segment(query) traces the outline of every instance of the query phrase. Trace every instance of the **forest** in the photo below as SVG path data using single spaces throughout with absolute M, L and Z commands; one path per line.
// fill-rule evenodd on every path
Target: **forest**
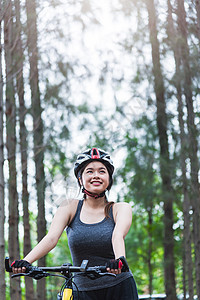
M 110 153 L 115 165 L 114 185 L 108 197 L 110 201 L 130 203 L 132 207 L 133 221 L 125 241 L 127 261 L 136 281 L 139 295 L 165 293 L 168 300 L 187 299 L 200 299 L 200 159 L 199 143 L 200 125 L 200 0 L 194 0 L 48 0 L 0 0 L 0 9 L 0 158 L 0 300 L 11 299 L 16 300 L 55 299 L 62 280 L 51 278 L 35 281 L 31 279 L 11 279 L 5 271 L 4 260 L 7 255 L 11 261 L 24 257 L 45 235 L 57 208 L 64 199 L 82 197 L 73 173 L 73 164 L 78 153 L 90 147 L 98 147 Z M 38 261 L 39 266 L 59 265 L 72 261 L 67 243 L 67 236 L 64 231 L 57 245 L 49 254 Z

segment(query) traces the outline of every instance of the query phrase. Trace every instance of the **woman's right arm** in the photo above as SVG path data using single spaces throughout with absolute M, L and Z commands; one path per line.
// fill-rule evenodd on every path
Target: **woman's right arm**
M 71 221 L 76 211 L 78 201 L 76 200 L 72 200 L 71 202 L 67 201 L 62 203 L 58 209 L 53 219 L 49 230 L 47 234 L 24 258 L 24 260 L 25 260 L 32 264 L 35 261 L 39 259 L 49 253 L 56 245 L 62 233 L 65 228 Z M 13 267 L 13 272 L 19 272 L 19 269 L 14 269 Z

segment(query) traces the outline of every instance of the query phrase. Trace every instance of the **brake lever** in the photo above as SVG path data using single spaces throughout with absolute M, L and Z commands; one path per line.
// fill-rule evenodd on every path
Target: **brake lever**
M 27 276 L 28 273 L 19 273 L 11 275 L 11 279 L 12 278 L 23 276 Z
M 27 273 L 26 272 L 26 276 L 32 277 L 33 278 L 37 280 L 41 279 L 45 277 L 49 276 L 49 273 L 48 273 L 44 271 L 39 269 L 40 268 L 34 267 Z
M 42 279 L 43 278 L 49 276 L 49 273 L 46 272 L 41 270 L 40 269 L 36 267 L 32 267 L 30 271 L 25 273 L 19 273 L 11 275 L 11 278 L 14 278 L 22 276 L 26 276 L 34 278 L 36 280 Z

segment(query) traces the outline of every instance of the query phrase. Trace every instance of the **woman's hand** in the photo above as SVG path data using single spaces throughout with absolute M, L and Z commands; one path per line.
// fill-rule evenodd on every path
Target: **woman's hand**
M 122 261 L 119 259 L 112 259 L 108 261 L 106 265 L 107 269 L 107 272 L 115 274 L 119 274 L 121 273 L 121 269 L 123 265 Z
M 15 260 L 11 265 L 13 273 L 15 274 L 20 273 L 25 273 L 27 268 L 31 266 L 31 265 L 28 261 L 24 260 Z
M 125 272 L 129 271 L 129 267 L 125 257 L 123 256 L 122 256 L 117 259 L 112 259 L 108 261 L 106 265 L 107 269 L 107 272 L 116 274 L 120 274 L 121 272 Z

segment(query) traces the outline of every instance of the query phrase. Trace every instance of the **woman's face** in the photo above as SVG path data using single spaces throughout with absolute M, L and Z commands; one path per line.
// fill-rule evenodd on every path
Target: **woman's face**
M 104 164 L 98 161 L 94 161 L 94 162 L 89 163 L 85 168 L 82 174 L 82 183 L 85 189 L 93 193 L 99 194 L 104 191 L 108 187 L 109 183 L 109 174 L 107 169 Z

